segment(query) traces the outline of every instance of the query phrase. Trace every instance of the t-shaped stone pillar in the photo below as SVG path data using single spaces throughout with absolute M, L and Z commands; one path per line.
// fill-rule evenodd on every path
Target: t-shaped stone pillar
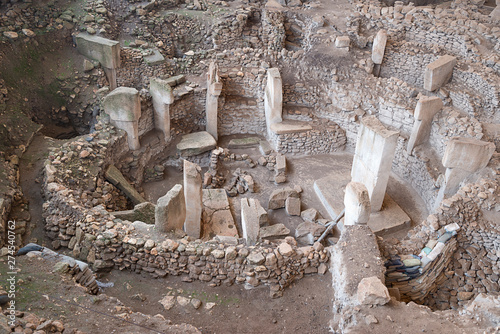
M 154 118 L 155 128 L 161 130 L 164 135 L 165 141 L 168 141 L 170 137 L 170 118 L 169 105 L 174 102 L 174 96 L 172 92 L 172 88 L 166 80 L 155 78 L 150 79 L 150 93 L 152 97 L 154 112 Z
M 351 182 L 346 186 L 344 200 L 345 211 L 344 222 L 344 226 L 349 225 L 366 225 L 369 219 L 371 210 L 370 200 L 368 191 L 364 184 L 357 182 Z
M 164 196 L 158 199 L 155 209 L 155 227 L 158 232 L 167 232 L 175 230 L 182 229 L 185 221 L 186 213 L 186 206 L 182 184 L 177 184 Z
M 200 238 L 201 234 L 202 197 L 202 186 L 201 167 L 184 159 L 184 166 L 183 170 L 184 180 L 184 193 L 186 204 L 186 219 L 184 225 L 185 232 L 190 236 L 194 238 Z
M 120 68 L 120 46 L 118 41 L 116 41 L 84 33 L 78 33 L 75 38 L 78 51 L 83 55 L 89 58 L 97 61 L 103 66 L 110 85 L 110 89 L 113 90 L 117 87 L 116 78 L 116 68 Z
M 447 83 L 450 79 L 452 75 L 454 67 L 457 61 L 455 57 L 447 55 L 439 57 L 436 61 L 431 63 L 425 68 L 424 77 L 424 89 L 429 91 L 433 91 L 439 88 Z
M 270 128 L 271 124 L 278 123 L 282 122 L 282 100 L 283 96 L 282 87 L 282 82 L 280 74 L 278 68 L 269 68 L 267 74 L 267 84 L 265 90 L 264 104 L 265 108 L 266 123 L 269 135 L 271 132 Z
M 410 155 L 414 147 L 423 143 L 429 138 L 431 127 L 432 120 L 436 113 L 442 109 L 443 105 L 442 100 L 438 97 L 430 97 L 424 96 L 419 99 L 414 114 L 415 121 L 413 127 L 410 138 L 408 144 L 407 151 Z
M 206 107 L 206 131 L 212 135 L 217 141 L 218 138 L 218 97 L 220 96 L 222 89 L 222 84 L 219 77 L 218 72 L 218 66 L 213 62 L 209 65 L 209 70 L 207 74 L 207 84 Z
M 371 116 L 362 118 L 357 141 L 351 174 L 352 182 L 359 182 L 364 184 L 368 190 L 370 197 L 372 212 L 380 211 L 382 206 L 396 148 L 398 135 L 398 132 L 389 130 L 374 116 Z
M 445 196 L 452 195 L 456 193 L 460 184 L 465 178 L 486 166 L 490 160 L 495 150 L 495 145 L 491 142 L 487 142 L 471 138 L 455 137 L 448 141 L 442 161 L 443 166 L 446 167 L 445 178 L 444 183 L 441 187 L 434 208 L 438 208 Z
M 132 150 L 136 150 L 140 148 L 138 122 L 141 115 L 141 109 L 139 93 L 135 88 L 123 87 L 119 87 L 107 95 L 104 99 L 104 110 L 110 117 L 111 123 L 122 130 L 126 131 L 129 147 Z

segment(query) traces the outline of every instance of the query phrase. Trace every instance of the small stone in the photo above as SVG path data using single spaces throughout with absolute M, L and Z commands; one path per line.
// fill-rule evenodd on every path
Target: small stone
M 285 242 L 284 242 L 280 244 L 278 248 L 279 253 L 284 256 L 291 256 L 295 253 L 291 245 Z
M 193 298 L 191 301 L 192 306 L 196 309 L 199 309 L 201 307 L 202 303 L 199 299 Z
M 190 303 L 190 299 L 186 297 L 181 296 L 177 296 L 177 301 L 179 304 L 179 305 L 183 306 L 183 307 L 188 305 Z
M 12 39 L 16 39 L 18 38 L 18 34 L 16 32 L 10 31 L 7 31 L 3 32 L 3 35 L 8 38 Z
M 35 37 L 36 35 L 32 30 L 28 29 L 22 29 L 23 34 L 27 36 L 28 37 Z
M 217 303 L 211 302 L 209 302 L 205 304 L 205 308 L 206 310 L 210 310 L 214 308 L 216 304 Z
M 81 159 L 88 157 L 90 155 L 89 151 L 85 150 L 82 150 L 80 153 L 80 158 L 83 158 Z

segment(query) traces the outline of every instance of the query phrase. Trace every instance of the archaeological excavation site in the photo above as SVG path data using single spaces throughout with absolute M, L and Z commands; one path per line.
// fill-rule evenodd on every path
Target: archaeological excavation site
M 500 0 L 80 0 L 0 0 L 0 332 L 33 334 L 182 333 L 294 333 L 315 334 L 500 333 Z

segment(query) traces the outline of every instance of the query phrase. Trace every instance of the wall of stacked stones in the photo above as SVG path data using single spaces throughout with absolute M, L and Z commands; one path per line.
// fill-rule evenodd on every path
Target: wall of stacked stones
M 271 140 L 274 144 L 278 152 L 290 154 L 327 154 L 343 150 L 347 139 L 345 135 L 345 131 L 340 128 L 336 123 L 328 121 L 329 125 L 315 126 L 312 130 L 298 133 L 280 134 L 273 134 Z
M 455 92 L 450 91 L 450 95 L 453 105 L 466 112 L 471 116 L 475 117 L 484 122 L 496 123 L 500 122 L 500 115 L 496 112 L 500 104 L 500 93 L 497 86 L 498 80 L 498 74 L 494 73 L 486 67 L 482 66 L 469 66 L 466 70 L 459 68 L 455 68 L 451 85 L 461 87 L 467 87 L 463 93 L 469 98 L 464 101 L 458 96 L 454 94 Z M 456 94 L 460 94 L 460 89 Z
M 500 273 L 500 225 L 495 219 L 494 211 L 499 202 L 500 194 L 499 181 L 498 179 L 483 179 L 473 184 L 468 184 L 461 188 L 457 194 L 443 201 L 439 209 L 431 215 L 419 226 L 409 232 L 409 239 L 397 245 L 381 244 L 384 256 L 391 254 L 419 254 L 421 250 L 430 239 L 436 239 L 444 232 L 443 227 L 449 224 L 456 223 L 461 227 L 456 237 L 457 243 L 457 250 L 453 253 L 449 253 L 448 258 L 432 262 L 431 266 L 436 266 L 445 262 L 450 262 L 447 267 L 441 268 L 441 273 L 435 273 L 436 281 L 420 285 L 413 284 L 413 294 L 417 294 L 416 289 L 426 289 L 419 294 L 429 296 L 425 304 L 442 309 L 452 307 L 462 306 L 470 299 L 479 293 L 494 293 L 499 291 L 498 281 Z M 433 272 L 432 267 L 427 272 Z
M 3 182 L 0 195 L 0 247 L 6 245 L 8 234 L 7 236 L 8 224 L 8 217 L 12 208 L 12 204 L 22 196 L 22 191 L 18 185 L 18 165 L 11 161 L 6 160 L 3 156 L 0 156 L 0 169 Z M 20 240 L 21 232 L 19 229 L 22 225 L 17 223 L 17 231 L 15 231 L 17 235 L 16 241 Z
M 394 48 L 388 47 L 385 52 L 383 61 L 381 67 L 380 76 L 386 78 L 394 77 L 418 87 L 423 87 L 424 83 L 424 72 L 427 65 L 436 60 L 438 56 L 434 54 L 424 53 L 417 51 L 413 52 L 406 47 L 401 50 L 401 47 Z
M 177 95 L 173 104 L 169 106 L 171 121 L 171 134 L 188 133 L 199 131 L 204 128 L 206 123 L 205 110 L 205 106 L 206 90 L 199 89 L 195 89 L 181 96 Z

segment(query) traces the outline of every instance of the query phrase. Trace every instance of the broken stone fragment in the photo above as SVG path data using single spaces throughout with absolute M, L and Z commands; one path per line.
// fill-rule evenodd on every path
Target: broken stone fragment
M 260 230 L 259 234 L 261 239 L 280 236 L 285 236 L 289 234 L 290 230 L 283 224 L 279 223 L 279 224 L 270 225 L 270 226 L 261 227 Z
M 275 209 L 284 208 L 285 206 L 286 199 L 289 197 L 294 197 L 299 198 L 299 195 L 294 189 L 287 187 L 286 188 L 278 189 L 272 192 L 271 196 L 270 197 L 268 205 L 268 209 Z
M 309 222 L 316 222 L 316 220 L 321 219 L 323 218 L 316 209 L 312 208 L 302 211 L 300 215 L 303 220 Z
M 375 276 L 371 277 L 362 279 L 358 286 L 357 294 L 357 298 L 360 304 L 367 305 L 383 305 L 387 304 L 390 300 L 390 296 L 387 288 L 378 277 Z

